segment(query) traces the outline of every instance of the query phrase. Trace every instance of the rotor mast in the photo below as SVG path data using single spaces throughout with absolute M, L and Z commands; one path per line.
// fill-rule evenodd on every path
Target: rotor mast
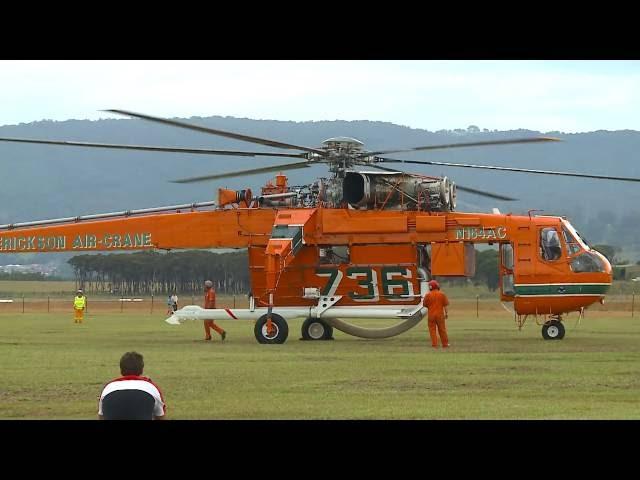
M 343 177 L 345 170 L 353 168 L 358 163 L 357 160 L 363 151 L 364 145 L 361 141 L 351 137 L 344 137 L 332 137 L 322 142 L 323 148 L 327 153 L 325 160 L 329 165 L 329 170 L 337 176 Z

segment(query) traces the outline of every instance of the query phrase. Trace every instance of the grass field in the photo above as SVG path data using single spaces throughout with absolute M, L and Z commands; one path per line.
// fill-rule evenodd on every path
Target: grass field
M 625 312 L 590 311 L 578 327 L 575 315 L 566 321 L 567 335 L 563 341 L 542 341 L 540 327 L 530 320 L 520 332 L 515 327 L 512 316 L 498 306 L 476 318 L 475 301 L 462 306 L 452 306 L 448 325 L 452 344 L 451 350 L 432 350 L 424 322 L 401 336 L 384 340 L 361 340 L 335 331 L 335 342 L 299 342 L 301 321 L 291 321 L 289 339 L 284 345 L 258 345 L 254 338 L 252 322 L 219 322 L 229 333 L 226 343 L 203 341 L 203 324 L 194 322 L 172 327 L 164 322 L 163 311 L 96 311 L 88 315 L 83 325 L 73 325 L 72 313 L 0 313 L 0 419 L 95 419 L 98 397 L 104 383 L 119 374 L 118 361 L 124 351 L 135 350 L 145 355 L 145 373 L 163 388 L 170 419 L 640 419 L 640 319 Z M 358 321 L 360 325 L 383 326 L 390 322 Z

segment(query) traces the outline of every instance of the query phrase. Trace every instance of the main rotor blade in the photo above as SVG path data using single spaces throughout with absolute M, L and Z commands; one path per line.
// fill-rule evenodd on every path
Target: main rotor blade
M 194 148 L 176 147 L 147 146 L 137 145 L 112 144 L 69 141 L 41 140 L 37 139 L 11 138 L 0 138 L 0 141 L 39 144 L 45 144 L 71 146 L 117 149 L 167 152 L 181 153 L 202 154 L 240 156 L 254 157 L 257 156 L 267 156 L 297 158 L 304 158 L 305 154 L 274 153 L 218 150 Z
M 506 201 L 517 201 L 518 199 L 501 195 L 485 191 L 483 191 L 462 186 L 456 183 L 456 187 L 458 190 L 473 194 L 490 198 L 495 199 Z
M 115 113 L 173 126 L 202 132 L 254 143 L 260 144 L 272 147 L 288 149 L 294 149 L 301 150 L 325 156 L 326 152 L 322 150 L 285 143 L 272 140 L 229 132 L 183 122 L 122 110 L 112 109 L 108 109 L 107 112 Z
M 456 187 L 458 190 L 477 195 L 500 200 L 507 201 L 517 201 L 518 199 L 501 195 L 499 194 L 483 191 L 462 186 L 456 183 Z M 395 173 L 400 173 L 410 176 L 413 174 L 405 172 L 384 167 L 374 164 L 366 164 L 369 166 L 383 170 Z
M 386 163 L 403 163 L 429 165 L 469 168 L 485 169 L 503 171 L 517 172 L 539 174 L 589 178 L 596 179 L 601 179 L 621 181 L 640 182 L 640 178 L 630 177 L 624 177 L 600 175 L 588 174 L 573 172 L 567 172 L 544 170 L 528 169 L 496 166 L 467 164 L 461 164 L 445 162 L 427 161 L 403 160 L 377 157 L 377 160 Z
M 480 146 L 503 145 L 507 144 L 530 143 L 534 143 L 556 141 L 561 141 L 560 139 L 552 137 L 527 137 L 529 138 L 509 139 L 474 142 L 434 145 L 432 145 L 399 150 L 389 150 L 363 153 L 359 156 L 370 156 L 394 153 L 402 153 L 416 151 L 456 148 L 465 147 Z
M 299 162 L 297 163 L 283 164 L 246 170 L 241 171 L 227 172 L 218 174 L 187 178 L 171 181 L 173 183 L 190 183 L 233 177 L 246 176 L 275 171 L 279 171 L 303 168 L 309 167 L 312 163 L 308 162 Z

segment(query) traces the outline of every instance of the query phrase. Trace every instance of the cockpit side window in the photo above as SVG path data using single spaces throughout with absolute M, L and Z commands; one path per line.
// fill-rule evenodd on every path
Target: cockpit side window
M 562 253 L 559 235 L 555 228 L 549 227 L 541 229 L 540 251 L 541 256 L 544 260 L 553 261 L 560 259 Z
M 573 255 L 578 253 L 582 250 L 578 242 L 572 234 L 565 228 L 562 228 L 563 234 L 569 255 Z

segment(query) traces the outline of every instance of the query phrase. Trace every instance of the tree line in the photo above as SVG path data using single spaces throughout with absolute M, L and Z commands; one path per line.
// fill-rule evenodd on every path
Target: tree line
M 246 251 L 219 254 L 208 251 L 194 250 L 164 253 L 154 252 L 138 252 L 130 254 L 85 254 L 72 257 L 68 262 L 73 269 L 77 287 L 82 288 L 91 293 L 114 293 L 123 295 L 166 294 L 173 292 L 190 293 L 202 291 L 204 281 L 211 278 L 218 293 L 243 294 L 250 291 L 250 284 L 248 258 Z M 497 251 L 493 250 L 477 251 L 476 260 L 476 274 L 472 281 L 477 284 L 484 284 L 491 290 L 498 288 L 498 264 Z
M 73 269 L 77 287 L 92 293 L 116 293 L 121 295 L 168 294 L 172 292 L 190 293 L 202 291 L 204 280 L 211 279 L 218 292 L 233 294 L 245 293 L 249 292 L 249 278 L 248 257 L 245 251 L 220 254 L 201 250 L 163 253 L 155 252 L 143 252 L 115 254 L 79 255 L 67 260 Z

